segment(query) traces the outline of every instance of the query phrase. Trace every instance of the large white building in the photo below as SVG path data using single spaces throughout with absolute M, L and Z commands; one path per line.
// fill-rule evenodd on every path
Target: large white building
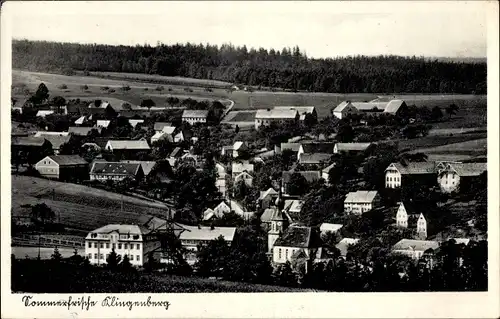
M 405 101 L 396 99 L 385 102 L 380 102 L 376 101 L 368 102 L 358 102 L 344 101 L 339 104 L 332 112 L 334 116 L 340 119 L 345 118 L 348 114 L 364 113 L 373 114 L 371 115 L 380 114 L 388 114 L 395 115 L 407 108 Z
M 112 250 L 123 259 L 125 255 L 128 255 L 131 264 L 135 266 L 142 266 L 144 261 L 143 250 L 143 240 L 140 228 L 136 225 L 132 225 L 110 224 L 90 232 L 85 239 L 85 255 L 89 260 L 91 264 L 100 265 L 105 265 L 108 257 Z
M 411 162 L 406 164 L 398 163 L 392 163 L 386 168 L 385 173 L 385 184 L 386 188 L 399 188 L 403 186 L 403 179 L 407 179 L 409 178 L 423 180 L 421 179 L 426 179 L 430 180 L 435 178 L 436 172 L 436 162 Z
M 344 208 L 345 212 L 357 214 L 361 214 L 377 207 L 380 205 L 380 196 L 377 191 L 367 191 L 360 190 L 348 193 L 344 201 Z
M 473 179 L 478 178 L 481 174 L 487 170 L 487 163 L 448 163 L 437 167 L 437 177 L 438 183 L 442 192 L 449 193 L 454 192 L 460 190 L 461 185 L 466 185 L 469 181 L 469 185 Z
M 424 215 L 413 203 L 409 202 L 400 202 L 396 215 L 396 224 L 398 227 L 411 229 L 415 231 L 415 235 L 420 239 L 427 239 L 427 221 L 424 216 Z
M 256 111 L 255 120 L 255 129 L 257 129 L 261 126 L 268 126 L 272 123 L 282 124 L 285 123 L 292 123 L 298 121 L 300 117 L 298 111 L 294 109 L 284 109 L 286 110 L 278 109 L 260 109 Z
M 208 118 L 208 110 L 184 110 L 182 116 L 182 121 L 188 122 L 189 124 L 193 125 L 196 123 L 206 123 Z
M 414 259 L 418 259 L 423 256 L 426 250 L 430 249 L 435 250 L 439 247 L 439 242 L 435 241 L 418 240 L 406 239 L 402 239 L 391 248 L 393 253 L 405 255 L 410 257 Z

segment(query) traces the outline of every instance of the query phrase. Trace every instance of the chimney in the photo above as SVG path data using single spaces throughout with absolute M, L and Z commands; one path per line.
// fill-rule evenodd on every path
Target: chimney
M 216 229 L 215 228 L 213 224 L 210 226 L 211 231 L 212 230 Z

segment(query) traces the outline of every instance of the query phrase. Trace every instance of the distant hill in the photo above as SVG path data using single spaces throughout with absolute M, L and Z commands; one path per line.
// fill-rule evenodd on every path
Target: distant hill
M 487 58 L 485 57 L 437 57 L 435 58 L 429 58 L 429 60 L 433 60 L 433 59 L 437 60 L 441 62 L 461 63 L 482 64 L 488 63 L 487 62 Z
M 229 45 L 208 45 L 183 44 L 151 46 L 121 46 L 46 42 L 22 40 L 14 40 L 12 48 L 13 68 L 43 72 L 59 72 L 70 74 L 75 70 L 83 71 L 116 72 L 153 74 L 215 80 L 254 86 L 277 87 L 292 90 L 340 93 L 439 93 L 486 94 L 486 63 L 461 63 L 418 57 L 380 56 L 370 57 L 366 56 L 344 57 L 332 59 L 310 59 L 297 47 L 279 50 L 251 49 Z

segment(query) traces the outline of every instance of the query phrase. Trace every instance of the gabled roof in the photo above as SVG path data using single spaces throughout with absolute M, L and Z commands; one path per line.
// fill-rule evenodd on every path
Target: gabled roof
M 255 171 L 254 170 L 254 165 L 249 163 L 239 163 L 233 162 L 232 165 L 232 174 L 238 174 L 244 171 L 251 172 Z
M 132 150 L 136 149 L 141 150 L 145 150 L 150 149 L 150 148 L 146 140 L 109 140 L 107 144 L 111 146 L 113 150 L 128 149 Z
M 320 225 L 320 229 L 321 233 L 331 232 L 335 232 L 342 228 L 344 226 L 341 224 L 323 223 Z
M 241 148 L 243 145 L 244 147 L 245 142 L 243 141 L 236 141 L 233 145 L 233 147 L 232 145 L 233 150 L 237 150 Z
M 260 191 L 259 201 L 264 199 L 268 196 L 278 195 L 278 192 L 271 187 L 265 191 Z
M 294 119 L 296 118 L 298 114 L 297 110 L 288 109 L 284 110 L 280 110 L 272 109 L 268 110 L 264 109 L 258 109 L 256 113 L 255 118 L 258 119 Z
M 286 230 L 282 236 L 275 241 L 274 246 L 292 247 L 307 248 L 316 248 L 321 247 L 322 243 L 319 232 L 311 227 L 294 225 L 290 225 Z
M 436 250 L 439 246 L 439 242 L 437 241 L 417 240 L 407 239 L 403 239 L 398 242 L 392 247 L 392 250 L 403 250 L 422 251 L 426 251 L 427 249 L 431 249 Z
M 138 172 L 142 169 L 140 164 L 127 163 L 119 162 L 94 162 L 94 163 L 91 169 L 90 174 L 108 175 L 112 174 L 113 175 L 119 175 L 136 176 Z
M 348 193 L 346 197 L 344 202 L 351 203 L 369 203 L 373 201 L 378 193 L 377 191 L 367 191 L 359 190 L 357 191 Z
M 354 107 L 360 111 L 367 111 L 369 112 L 374 111 L 374 107 L 375 108 L 379 111 L 384 111 L 388 103 L 386 102 L 351 102 L 351 103 Z
M 300 156 L 299 162 L 302 164 L 318 164 L 326 162 L 331 158 L 333 154 L 319 153 L 308 154 L 303 152 Z
M 303 143 L 301 144 L 302 148 L 304 151 L 304 153 L 320 153 L 333 154 L 335 143 L 327 143 L 329 142 L 321 143 L 314 142 L 312 143 Z
M 397 162 L 389 165 L 389 166 L 386 170 L 393 168 L 399 171 L 400 174 L 405 175 L 430 174 L 435 174 L 436 164 L 435 162 L 410 162 L 406 164 L 401 163 Z
M 291 177 L 294 173 L 298 173 L 301 175 L 310 183 L 320 179 L 321 177 L 319 172 L 317 171 L 283 171 L 282 174 L 282 178 L 284 183 L 288 183 L 289 182 Z
M 169 126 L 173 125 L 172 124 L 171 122 L 155 122 L 154 125 L 154 130 L 157 131 L 162 131 L 164 127 Z
M 487 163 L 450 163 L 445 170 L 452 170 L 456 172 L 460 177 L 479 176 L 480 175 L 487 170 Z
M 425 202 L 405 201 L 402 201 L 404 202 L 400 202 L 400 205 L 403 205 L 408 215 L 413 214 L 419 214 L 428 210 L 428 204 L 427 206 Z
M 207 118 L 208 114 L 208 110 L 184 110 L 182 116 L 182 118 Z
M 294 152 L 298 152 L 300 148 L 301 144 L 299 143 L 281 143 L 281 151 L 283 152 L 285 150 L 290 150 Z
M 69 134 L 69 132 L 64 132 L 46 131 L 37 131 L 34 136 L 37 137 L 54 136 L 68 136 Z
M 66 166 L 79 165 L 87 165 L 88 163 L 83 158 L 78 155 L 50 155 L 45 158 L 49 158 L 58 164 L 58 165 L 63 166 L 68 165 Z
M 338 106 L 334 108 L 333 112 L 342 112 L 346 107 L 351 106 L 353 105 L 348 101 L 342 101 Z
M 261 222 L 271 222 L 273 216 L 275 211 L 275 208 L 266 208 L 260 218 Z
M 371 143 L 338 143 L 336 144 L 337 148 L 337 151 L 363 151 L 367 149 L 373 144 Z
M 99 106 L 96 106 L 95 101 L 91 102 L 88 107 L 91 108 L 104 108 L 104 109 L 109 106 L 110 106 L 110 103 L 109 102 L 100 100 L 101 102 Z
M 235 176 L 235 180 L 237 180 L 242 177 L 245 178 L 249 178 L 253 179 L 253 176 L 246 171 L 244 171 Z
M 397 113 L 397 111 L 406 103 L 402 100 L 392 100 L 387 103 L 387 104 L 384 111 L 386 113 L 393 114 L 393 115 Z
M 134 128 L 139 124 L 144 123 L 144 120 L 142 119 L 129 119 L 128 121 L 130 125 Z
M 168 134 L 164 132 L 160 131 L 161 132 L 156 132 L 151 138 L 151 140 L 158 140 L 165 136 L 165 138 Z
M 155 161 L 144 161 L 126 160 L 122 160 L 119 162 L 125 163 L 136 164 L 140 164 L 142 169 L 145 176 L 149 175 L 149 174 L 152 170 L 155 167 L 156 163 Z

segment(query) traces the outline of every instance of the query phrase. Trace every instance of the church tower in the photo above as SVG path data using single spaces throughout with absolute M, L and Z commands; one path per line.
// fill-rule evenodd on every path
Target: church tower
M 284 214 L 283 215 L 284 203 L 282 197 L 281 184 L 279 189 L 278 196 L 275 202 L 273 216 L 272 214 L 270 229 L 268 233 L 268 252 L 271 253 L 275 242 L 281 235 L 285 230 L 287 226 L 287 220 Z

